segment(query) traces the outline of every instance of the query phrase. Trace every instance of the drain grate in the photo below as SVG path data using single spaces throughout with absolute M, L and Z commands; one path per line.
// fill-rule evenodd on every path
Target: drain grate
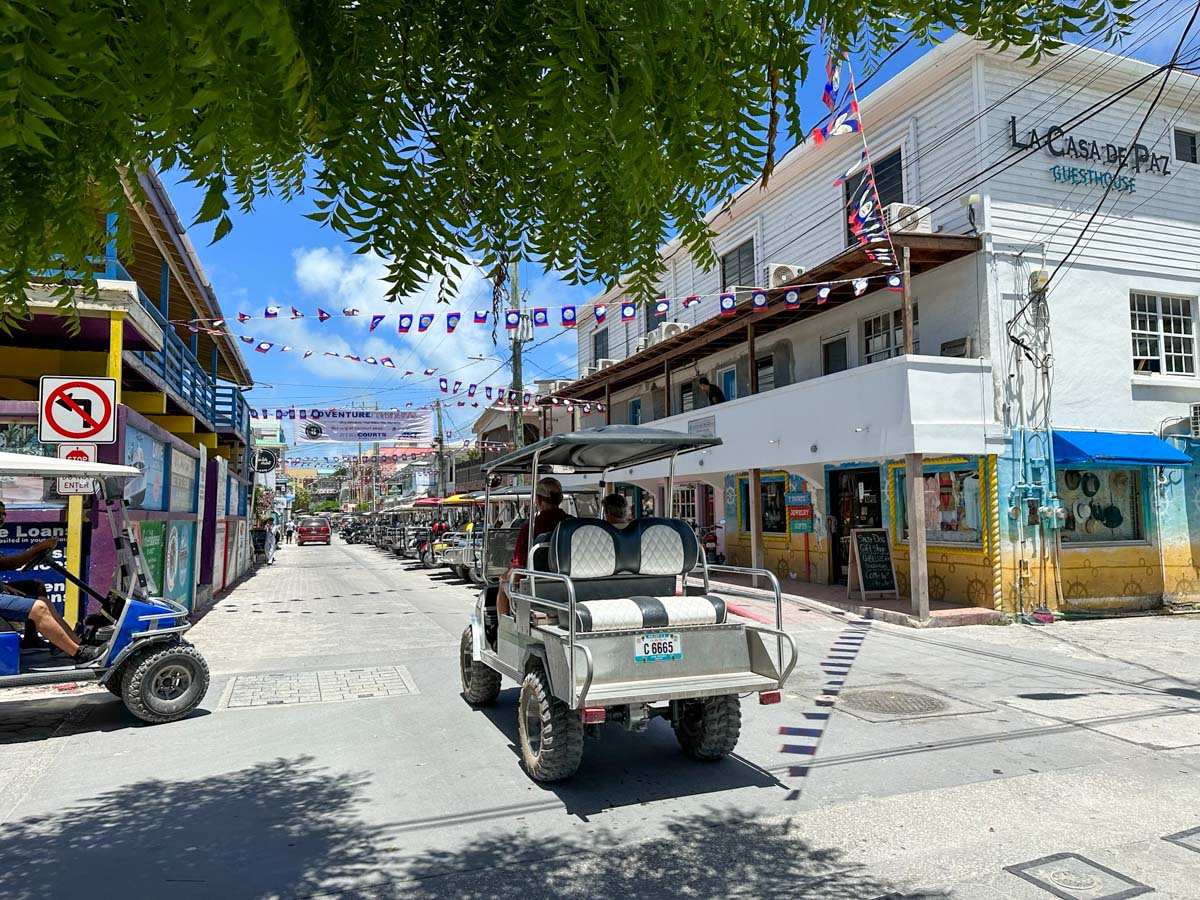
M 843 691 L 839 699 L 839 705 L 855 710 L 889 716 L 917 716 L 935 714 L 948 709 L 948 703 L 931 695 L 908 692 L 862 688 Z
M 225 706 L 229 708 L 257 707 L 319 703 L 398 696 L 417 693 L 417 689 L 409 672 L 402 666 L 389 666 L 304 672 L 268 673 L 236 676 L 232 681 Z
M 1122 900 L 1153 892 L 1153 889 L 1118 872 L 1073 853 L 1061 853 L 1017 865 L 1005 867 L 1005 870 L 1023 879 L 1062 900 Z

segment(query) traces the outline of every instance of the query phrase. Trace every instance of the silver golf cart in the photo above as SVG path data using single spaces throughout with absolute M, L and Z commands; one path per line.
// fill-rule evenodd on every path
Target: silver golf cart
M 533 518 L 520 526 L 529 529 L 529 568 L 509 570 L 518 529 L 490 527 L 485 531 L 485 585 L 460 643 L 463 696 L 475 706 L 494 703 L 505 675 L 521 684 L 518 708 L 519 741 L 523 764 L 534 780 L 554 781 L 570 777 L 580 765 L 585 733 L 595 734 L 602 723 L 618 724 L 631 731 L 644 730 L 654 717 L 668 718 L 685 753 L 695 759 L 718 760 L 734 751 L 740 732 L 740 695 L 759 693 L 761 702 L 775 702 L 796 662 L 796 644 L 782 628 L 782 600 L 777 580 L 770 571 L 721 567 L 721 571 L 755 574 L 775 586 L 776 628 L 730 616 L 723 599 L 711 594 L 708 569 L 693 530 L 682 520 L 651 516 L 617 529 L 598 518 L 567 518 L 550 535 L 535 536 Z M 537 479 L 545 474 L 598 474 L 669 459 L 666 497 L 671 495 L 675 456 L 722 443 L 719 439 L 619 424 L 552 436 L 487 464 L 488 474 L 529 474 L 531 504 Z M 501 579 L 505 580 L 512 613 L 498 617 L 495 603 Z

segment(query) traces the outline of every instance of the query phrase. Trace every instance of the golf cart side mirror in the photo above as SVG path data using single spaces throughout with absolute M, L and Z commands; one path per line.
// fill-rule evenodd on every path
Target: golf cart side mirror
M 489 477 L 489 487 L 493 489 L 500 487 L 502 479 L 499 474 L 492 473 Z
M 104 499 L 108 501 L 116 501 L 123 499 L 123 491 L 124 487 L 122 479 L 114 476 L 108 476 L 100 479 Z

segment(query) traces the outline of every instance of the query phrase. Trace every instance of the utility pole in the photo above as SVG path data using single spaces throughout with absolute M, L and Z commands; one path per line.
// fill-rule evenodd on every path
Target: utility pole
M 522 369 L 522 352 L 524 325 L 524 315 L 522 311 L 520 324 L 513 332 L 512 349 L 512 373 L 511 390 L 516 393 L 517 404 L 513 406 L 511 417 L 511 431 L 514 449 L 520 449 L 523 445 L 523 392 Z M 509 264 L 509 283 L 511 308 L 522 310 L 522 301 L 519 289 L 519 260 Z

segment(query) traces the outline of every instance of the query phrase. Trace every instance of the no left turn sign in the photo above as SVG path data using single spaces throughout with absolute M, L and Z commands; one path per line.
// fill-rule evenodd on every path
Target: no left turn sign
M 85 441 L 97 444 L 110 444 L 116 441 L 116 379 L 42 376 L 40 380 L 39 403 L 39 441 L 46 443 Z

